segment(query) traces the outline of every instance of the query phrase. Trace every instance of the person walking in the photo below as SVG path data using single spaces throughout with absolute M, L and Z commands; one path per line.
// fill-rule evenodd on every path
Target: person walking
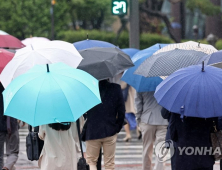
M 126 134 L 125 138 L 123 139 L 125 142 L 129 142 L 127 141 L 131 140 L 131 135 L 130 131 L 136 129 L 137 129 L 138 139 L 140 138 L 140 131 L 138 131 L 135 115 L 136 114 L 135 103 L 135 96 L 136 92 L 134 88 L 126 83 L 127 82 L 121 81 L 120 83 L 123 94 L 123 97 L 125 102 L 125 106 L 126 110 L 125 117 L 127 121 L 127 123 L 124 127 Z
M 221 130 L 222 130 L 222 117 L 218 117 L 218 129 Z M 220 170 L 222 170 L 222 159 L 220 159 Z
M 137 109 L 136 118 L 142 133 L 143 149 L 143 170 L 152 170 L 152 163 L 153 149 L 153 145 L 165 140 L 167 129 L 168 122 L 167 120 L 162 118 L 161 113 L 161 109 L 163 108 L 159 105 L 154 97 L 154 92 L 137 92 L 136 95 L 135 102 Z M 164 170 L 164 165 L 161 161 L 160 163 L 156 157 L 155 163 L 154 170 Z
M 173 141 L 171 138 L 171 133 L 170 128 L 172 131 L 174 128 L 174 131 L 172 133 L 175 131 L 175 124 L 173 121 L 176 121 L 171 118 L 173 113 L 172 113 L 166 109 L 164 108 L 162 108 L 161 113 L 161 114 L 163 118 L 168 120 L 169 123 L 167 129 L 166 140 L 165 138 L 166 142 L 166 148 L 170 150 L 171 158 L 171 170 L 176 170 L 175 167 L 175 161 L 176 155 L 175 157 L 176 147 L 176 143 L 174 142 Z M 174 143 L 172 143 L 168 145 L 167 141 L 168 142 L 172 142 L 171 141 Z M 173 147 L 173 150 L 171 150 L 171 147 Z M 171 146 L 172 145 L 174 146 Z
M 103 148 L 104 160 L 104 165 L 106 170 L 115 170 L 115 152 L 117 136 L 117 133 L 119 133 L 123 125 L 124 120 L 125 108 L 124 102 L 120 85 L 112 83 L 110 83 L 106 80 L 99 81 L 99 87 L 102 103 L 89 110 L 87 113 L 87 119 L 83 129 L 85 129 L 86 151 L 86 160 L 90 167 L 90 170 L 97 170 L 96 166 L 98 159 L 101 147 Z
M 39 138 L 44 141 L 44 145 L 39 159 L 38 164 L 41 170 L 77 170 L 77 162 L 79 158 L 79 142 L 76 124 L 75 122 L 71 123 L 69 122 L 65 122 L 63 123 L 57 123 L 45 125 L 41 125 L 39 128 Z
M 211 152 L 212 148 L 211 139 L 211 134 L 214 130 L 213 126 L 214 126 L 213 120 L 217 126 L 217 118 L 210 118 L 204 119 L 206 118 L 185 117 L 181 120 L 180 114 L 172 113 L 171 116 L 172 121 L 174 125 L 170 127 L 170 131 L 171 139 L 175 142 L 176 142 L 177 151 L 175 153 L 175 169 L 184 170 L 213 170 L 213 166 L 215 162 L 214 156 Z M 186 147 L 192 148 L 194 149 L 198 148 L 199 150 L 203 150 L 202 154 L 198 152 L 195 152 L 191 153 L 191 149 L 186 149 Z
M 18 159 L 19 147 L 19 140 L 18 123 L 16 119 L 9 117 L 3 115 L 4 112 L 3 107 L 3 97 L 2 93 L 4 90 L 4 88 L 0 82 L 0 84 L 0 127 L 0 168 L 3 170 L 14 170 L 15 168 L 15 166 L 14 166 Z M 7 158 L 5 164 L 4 163 L 4 143 L 6 140 L 6 154 Z

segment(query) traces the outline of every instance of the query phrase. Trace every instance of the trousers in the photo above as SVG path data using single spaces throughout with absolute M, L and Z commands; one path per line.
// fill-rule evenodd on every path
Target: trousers
M 115 135 L 110 137 L 99 139 L 86 141 L 86 160 L 90 167 L 90 170 L 97 170 L 97 167 L 96 167 L 101 147 L 103 148 L 104 160 L 104 165 L 106 170 L 114 170 L 115 168 L 115 155 L 116 143 L 117 135 Z
M 4 132 L 0 132 L 0 168 L 6 167 L 7 168 L 10 170 L 11 170 L 18 159 L 19 147 L 19 133 L 17 129 L 16 131 L 11 134 L 10 136 Z M 6 154 L 7 158 L 5 164 L 4 163 L 4 142 L 6 142 Z
M 165 125 L 151 125 L 141 122 L 139 125 L 140 128 L 142 133 L 143 149 L 143 170 L 152 170 L 152 163 L 153 149 L 153 145 L 165 140 L 167 130 L 167 126 Z M 164 163 L 158 161 L 157 157 L 155 160 L 155 165 L 154 170 L 164 170 Z

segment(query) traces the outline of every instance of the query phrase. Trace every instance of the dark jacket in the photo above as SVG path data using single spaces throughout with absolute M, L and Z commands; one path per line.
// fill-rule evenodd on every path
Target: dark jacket
M 6 117 L 7 116 L 4 116 L 3 100 L 3 94 L 2 96 L 3 88 L 4 87 L 1 87 L 3 85 L 0 85 L 0 93 L 1 93 L 0 96 L 0 132 L 7 132 Z
M 109 81 L 104 80 L 99 82 L 99 86 L 102 103 L 96 106 L 87 112 L 86 140 L 91 140 L 104 138 L 112 136 L 120 132 L 121 129 L 124 121 L 125 111 L 125 103 L 123 99 L 123 97 L 120 85 L 112 83 L 107 82 Z
M 212 167 L 215 162 L 214 160 L 214 156 L 209 154 L 203 155 L 198 154 L 186 155 L 184 150 L 182 154 L 182 156 L 178 150 L 178 147 L 182 148 L 183 147 L 194 147 L 207 147 L 208 149 L 212 146 L 210 134 L 213 132 L 213 119 L 216 123 L 217 121 L 218 120 L 211 118 L 205 119 L 203 118 L 185 117 L 181 119 L 179 114 L 172 113 L 171 118 L 176 126 L 170 126 L 174 129 L 169 129 L 176 133 L 177 138 L 175 142 L 177 147 L 175 162 L 176 166 L 176 169 L 181 170 L 186 170 L 201 169 L 205 168 Z
M 0 82 L 0 132 L 4 132 L 7 133 L 7 124 L 6 119 L 7 121 L 7 116 L 4 116 L 4 112 L 3 97 L 2 93 L 4 90 L 4 88 Z M 11 129 L 11 133 L 16 132 L 14 131 L 18 130 L 18 124 L 16 119 L 12 118 L 10 118 Z

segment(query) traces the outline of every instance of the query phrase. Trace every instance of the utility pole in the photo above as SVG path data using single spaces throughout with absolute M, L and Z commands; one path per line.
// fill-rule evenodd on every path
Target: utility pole
M 139 4 L 138 0 L 130 0 L 130 33 L 129 42 L 130 48 L 135 48 L 139 49 L 140 48 L 139 41 L 139 35 L 140 37 L 139 30 Z
M 51 17 L 51 40 L 54 40 L 54 6 L 56 2 L 57 1 L 53 0 L 51 2 L 51 11 L 50 9 Z

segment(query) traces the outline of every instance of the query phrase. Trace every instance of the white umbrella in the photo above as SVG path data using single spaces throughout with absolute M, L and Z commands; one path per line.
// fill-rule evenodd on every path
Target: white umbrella
M 1 30 L 0 31 L 0 35 L 9 35 L 9 34 Z
M 53 63 L 62 62 L 74 68 L 78 68 L 77 67 L 82 60 L 83 59 L 82 57 L 73 45 L 73 44 L 62 41 L 49 41 L 43 43 L 33 44 L 25 47 L 17 51 L 14 57 L 6 66 L 2 72 L 0 76 L 0 80 L 4 87 L 7 87 L 12 80 L 18 76 L 26 72 L 30 69 L 35 65 L 42 64 L 49 64 Z
M 46 41 L 50 41 L 50 40 L 44 37 L 30 37 L 32 38 L 27 38 L 23 40 L 22 41 L 23 44 L 27 46 L 28 45 L 30 45 L 36 43 L 41 43 Z

